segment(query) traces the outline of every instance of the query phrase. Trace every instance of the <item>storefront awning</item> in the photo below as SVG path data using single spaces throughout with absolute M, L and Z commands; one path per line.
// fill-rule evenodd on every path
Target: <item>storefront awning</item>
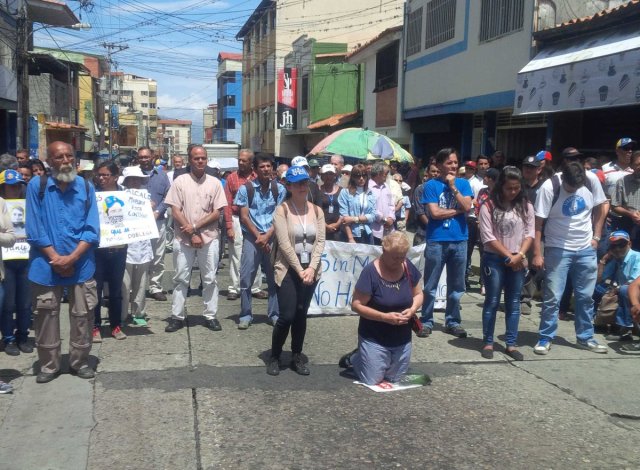
M 595 35 L 574 39 L 549 46 L 543 50 L 518 73 L 513 114 L 550 113 L 554 112 L 613 107 L 640 104 L 640 38 L 636 28 L 628 29 L 619 28 Z

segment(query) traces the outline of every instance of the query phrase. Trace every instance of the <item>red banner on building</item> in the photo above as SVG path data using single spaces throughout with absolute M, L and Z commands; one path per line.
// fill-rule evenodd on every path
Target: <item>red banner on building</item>
M 277 90 L 278 103 L 277 106 L 277 128 L 280 129 L 292 130 L 296 129 L 297 119 L 297 68 L 285 68 L 278 71 Z

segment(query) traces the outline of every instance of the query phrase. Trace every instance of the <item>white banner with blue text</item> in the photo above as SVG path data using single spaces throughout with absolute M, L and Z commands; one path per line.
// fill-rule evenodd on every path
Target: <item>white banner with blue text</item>
M 381 255 L 382 247 L 371 245 L 326 241 L 324 251 L 322 255 L 320 267 L 322 274 L 311 302 L 308 313 L 312 315 L 327 314 L 346 314 L 351 313 L 351 302 L 353 291 L 362 270 L 367 264 L 373 261 Z M 424 273 L 424 256 L 425 244 L 410 248 L 407 257 L 418 269 L 422 273 Z M 436 293 L 435 309 L 444 309 L 446 298 L 446 267 L 442 272 Z

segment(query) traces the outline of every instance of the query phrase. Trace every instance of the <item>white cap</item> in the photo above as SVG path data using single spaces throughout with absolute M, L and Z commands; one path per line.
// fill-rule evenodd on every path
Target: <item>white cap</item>
M 298 156 L 294 158 L 293 158 L 291 162 L 291 166 L 309 166 L 308 162 L 306 158 L 302 156 Z
M 352 165 L 346 165 L 342 168 L 342 172 L 351 172 L 353 168 Z
M 320 172 L 321 174 L 330 173 L 336 173 L 336 169 L 334 165 L 332 164 L 326 164 L 324 165 L 323 165 Z
M 207 162 L 207 165 L 208 167 L 216 169 L 221 170 L 221 166 L 219 162 L 217 160 L 213 159 Z
M 123 183 L 129 177 L 135 177 L 148 179 L 149 177 L 150 176 L 144 174 L 139 166 L 131 166 L 123 169 L 122 173 L 123 179 Z

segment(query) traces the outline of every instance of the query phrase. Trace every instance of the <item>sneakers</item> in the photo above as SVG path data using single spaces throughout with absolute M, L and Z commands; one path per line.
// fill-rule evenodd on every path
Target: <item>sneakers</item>
M 56 378 L 60 375 L 60 371 L 57 371 L 52 373 L 42 372 L 38 373 L 36 377 L 36 383 L 42 384 L 50 382 Z
M 205 322 L 206 327 L 213 331 L 220 331 L 222 330 L 220 322 L 216 319 L 215 318 L 213 319 L 207 319 Z
M 238 327 L 237 328 L 241 330 L 247 330 L 250 326 L 251 322 L 247 320 L 243 320 L 238 323 Z
M 338 365 L 342 368 L 347 369 L 352 367 L 351 358 L 358 350 L 358 348 L 357 348 L 352 351 L 342 356 L 339 361 Z
M 120 326 L 118 326 L 112 330 L 112 337 L 113 337 L 117 340 L 123 340 L 127 337 L 125 333 L 121 330 Z
M 305 376 L 310 374 L 310 371 L 303 358 L 300 353 L 293 353 L 291 363 L 290 365 L 292 370 L 293 370 L 300 375 L 304 375 Z
M 167 301 L 167 297 L 165 293 L 163 292 L 156 292 L 150 294 L 149 297 L 157 301 Z
M 102 338 L 101 334 L 100 329 L 99 327 L 94 327 L 93 332 L 93 343 L 100 343 L 102 342 Z
M 549 351 L 551 346 L 551 342 L 547 340 L 543 339 L 542 339 L 538 341 L 538 342 L 534 347 L 533 349 L 534 353 L 540 355 L 544 355 L 548 354 Z
M 78 377 L 84 379 L 90 379 L 95 377 L 95 371 L 87 365 L 83 366 L 76 370 L 77 369 L 70 368 L 70 374 Z
M 450 334 L 459 338 L 466 338 L 467 334 L 466 330 L 459 325 L 454 325 L 456 326 L 448 326 L 445 328 L 445 332 Z
M 631 343 L 625 344 L 620 348 L 623 350 L 629 352 L 640 352 L 640 342 L 633 342 Z
M 252 297 L 260 300 L 264 300 L 268 299 L 268 292 L 263 290 L 260 290 L 260 291 L 253 293 L 252 292 Z
M 238 299 L 239 297 L 238 293 L 234 292 L 229 292 L 227 295 L 227 300 L 232 301 L 234 301 Z
M 13 387 L 11 384 L 0 381 L 0 394 L 8 394 L 13 392 Z
M 267 364 L 266 371 L 268 375 L 275 376 L 279 375 L 280 370 L 279 359 L 280 358 L 271 357 L 268 362 Z
M 5 353 L 8 355 L 12 356 L 16 356 L 20 355 L 20 350 L 15 340 L 8 342 L 5 345 Z
M 137 326 L 147 326 L 148 324 L 146 318 L 143 316 L 137 316 L 132 318 L 132 323 Z
M 608 353 L 608 349 L 607 346 L 599 344 L 594 338 L 584 341 L 578 340 L 577 345 L 582 348 L 589 350 L 595 353 L 604 354 Z
M 31 342 L 27 339 L 27 340 L 17 342 L 18 346 L 18 347 L 21 352 L 27 354 L 33 353 L 34 349 L 34 348 Z
M 430 336 L 432 332 L 432 328 L 428 327 L 423 327 L 423 328 L 419 330 L 416 334 L 417 336 L 421 338 L 425 338 Z
M 184 324 L 182 320 L 173 317 L 169 317 L 168 324 L 165 328 L 165 332 L 166 332 L 170 333 L 175 332 L 184 327 Z

